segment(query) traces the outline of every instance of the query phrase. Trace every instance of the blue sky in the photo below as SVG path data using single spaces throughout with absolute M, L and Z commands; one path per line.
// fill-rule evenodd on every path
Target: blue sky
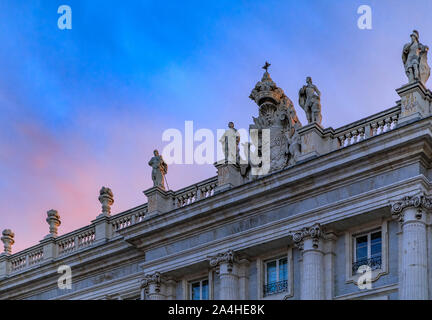
M 267 59 L 272 64 L 270 72 L 273 79 L 293 101 L 302 122 L 306 123 L 305 117 L 297 102 L 299 89 L 310 74 L 322 93 L 323 125 L 336 128 L 395 105 L 398 98 L 395 89 L 407 82 L 401 60 L 401 50 L 413 29 L 419 30 L 421 43 L 432 45 L 432 1 L 381 0 L 377 1 L 326 0 L 286 1 L 165 1 L 35 0 L 29 1 L 1 0 L 0 5 L 0 148 L 0 202 L 4 204 L 0 216 L 0 228 L 12 228 L 16 235 L 15 251 L 37 243 L 49 230 L 45 221 L 46 211 L 53 208 L 58 210 L 62 218 L 61 234 L 89 223 L 101 211 L 97 196 L 101 185 L 112 187 L 115 197 L 114 214 L 147 201 L 141 191 L 151 186 L 150 169 L 147 164 L 154 148 L 163 148 L 162 132 L 169 128 L 184 129 L 184 120 L 193 120 L 195 128 L 224 129 L 229 121 L 234 121 L 237 128 L 247 128 L 258 108 L 247 96 L 263 73 L 261 67 Z M 214 175 L 216 170 L 209 165 L 171 165 L 167 177 L 171 188 L 175 190 Z M 364 4 L 372 6 L 373 30 L 360 30 L 357 26 L 357 8 Z M 59 30 L 57 26 L 57 8 L 64 3 L 72 8 L 72 30 Z

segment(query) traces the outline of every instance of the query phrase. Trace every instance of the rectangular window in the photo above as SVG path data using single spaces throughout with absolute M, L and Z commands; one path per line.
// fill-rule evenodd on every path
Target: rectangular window
M 365 266 L 370 267 L 371 270 L 380 269 L 382 262 L 382 235 L 381 230 L 375 230 L 370 232 L 359 235 L 354 236 L 354 252 L 353 257 L 354 259 L 352 269 L 353 275 L 356 274 L 360 267 Z
M 276 259 L 265 262 L 265 273 L 264 296 L 266 296 L 287 291 L 288 279 L 288 268 L 287 257 Z
M 193 300 L 208 300 L 209 298 L 209 283 L 207 279 L 197 281 L 190 283 L 190 299 Z

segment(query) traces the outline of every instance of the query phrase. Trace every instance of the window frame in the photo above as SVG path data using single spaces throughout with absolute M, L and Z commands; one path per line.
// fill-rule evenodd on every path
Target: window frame
M 372 277 L 371 281 L 374 282 L 384 275 L 389 273 L 388 264 L 388 248 L 389 244 L 388 227 L 388 220 L 381 220 L 376 221 L 349 229 L 345 234 L 345 247 L 346 283 L 357 283 L 361 275 L 360 273 L 353 274 L 352 269 L 353 265 L 356 261 L 356 238 L 370 233 L 371 235 L 377 231 L 381 231 L 381 267 L 372 271 Z M 369 239 L 368 236 L 368 259 L 370 259 Z
M 383 237 L 381 228 L 377 228 L 368 232 L 363 232 L 359 234 L 354 234 L 353 237 L 354 238 L 353 245 L 353 251 L 354 249 L 353 256 L 353 262 L 357 262 L 357 238 L 364 237 L 362 236 L 367 236 L 367 254 L 366 259 L 372 259 L 371 249 L 372 245 L 372 234 L 378 233 L 378 231 L 381 235 L 381 251 L 380 255 L 382 258 L 383 245 L 382 247 Z
M 294 292 L 293 288 L 294 284 L 293 269 L 293 251 L 292 247 L 282 249 L 273 251 L 273 252 L 264 255 L 258 256 L 256 261 L 257 271 L 257 277 L 258 281 L 257 286 L 257 298 L 265 300 L 274 300 L 290 298 L 294 296 Z M 287 290 L 283 292 L 278 293 L 264 296 L 264 286 L 266 283 L 266 263 L 278 259 L 284 258 L 285 256 L 287 259 Z
M 279 277 L 279 272 L 280 260 L 285 259 L 287 260 L 286 265 L 286 269 L 287 277 L 286 281 L 288 281 L 288 257 L 286 256 L 279 256 L 279 257 L 267 260 L 264 261 L 264 285 L 268 285 L 269 283 L 267 277 L 268 273 L 267 272 L 267 265 L 272 262 L 275 262 L 276 260 L 276 276 L 277 280 L 275 281 L 276 283 L 285 280 L 280 280 Z
M 189 300 L 194 300 L 193 297 L 193 293 L 192 288 L 193 284 L 199 283 L 200 285 L 200 299 L 194 301 L 206 301 L 202 299 L 203 295 L 202 292 L 203 286 L 203 282 L 206 281 L 207 281 L 207 291 L 208 289 L 207 296 L 208 298 L 205 300 L 210 300 L 210 281 L 208 277 L 204 278 L 202 278 L 190 281 L 188 281 L 189 293 Z

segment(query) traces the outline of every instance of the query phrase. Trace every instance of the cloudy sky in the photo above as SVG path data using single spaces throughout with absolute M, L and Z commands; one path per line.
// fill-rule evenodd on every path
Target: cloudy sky
M 184 121 L 193 120 L 195 129 L 206 128 L 213 130 L 226 127 L 228 121 L 234 121 L 237 128 L 247 128 L 258 109 L 248 97 L 252 88 L 262 75 L 261 67 L 267 59 L 271 64 L 270 72 L 273 79 L 294 102 L 301 121 L 306 122 L 304 114 L 297 104 L 297 93 L 309 74 L 322 93 L 323 126 L 336 128 L 393 106 L 398 98 L 395 89 L 407 82 L 401 60 L 401 50 L 413 29 L 419 29 L 421 43 L 432 45 L 432 1 L 381 0 L 377 1 L 335 0 L 272 1 L 182 1 L 34 0 L 30 1 L 0 0 L 0 229 L 11 228 L 15 233 L 14 253 L 38 242 L 48 233 L 46 210 L 58 209 L 62 222 L 59 231 L 63 234 L 90 223 L 100 212 L 100 204 L 97 199 L 100 186 L 110 186 L 115 195 L 114 214 L 146 202 L 142 191 L 152 186 L 148 163 L 154 148 L 162 149 L 166 143 L 161 140 L 162 132 L 170 127 L 184 131 Z M 175 190 L 215 175 L 216 171 L 212 165 L 171 165 L 167 177 L 170 187 Z M 372 7 L 372 30 L 360 30 L 357 26 L 357 8 L 364 3 Z M 60 30 L 57 25 L 59 6 L 64 4 L 72 7 L 72 30 Z

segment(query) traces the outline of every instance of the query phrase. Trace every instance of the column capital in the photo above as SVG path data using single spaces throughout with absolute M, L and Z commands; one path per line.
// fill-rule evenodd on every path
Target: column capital
M 157 293 L 159 293 L 162 282 L 162 277 L 159 271 L 154 273 L 145 275 L 144 277 L 141 281 L 141 288 L 144 289 L 142 288 L 146 289 L 147 292 L 150 285 L 154 285 L 154 288 Z
M 319 223 L 317 223 L 309 227 L 305 227 L 300 230 L 292 232 L 291 234 L 296 247 L 300 249 L 301 250 L 303 250 L 304 246 L 304 241 L 308 239 L 312 239 L 312 248 L 314 249 L 318 249 L 320 239 L 323 239 L 323 230 Z
M 209 256 L 210 260 L 209 262 L 211 267 L 218 269 L 220 266 L 220 264 L 227 264 L 227 270 L 228 272 L 232 272 L 234 263 L 238 262 L 237 261 L 237 257 L 233 250 L 228 250 L 228 251 L 221 253 L 218 254 L 214 256 Z
M 427 210 L 432 210 L 432 197 L 428 197 L 423 193 L 417 195 L 411 196 L 404 196 L 401 200 L 393 201 L 391 204 L 391 210 L 392 216 L 402 223 L 405 219 L 405 209 L 410 208 L 417 209 L 418 211 L 415 216 L 419 221 L 422 217 L 423 213 L 422 209 Z

